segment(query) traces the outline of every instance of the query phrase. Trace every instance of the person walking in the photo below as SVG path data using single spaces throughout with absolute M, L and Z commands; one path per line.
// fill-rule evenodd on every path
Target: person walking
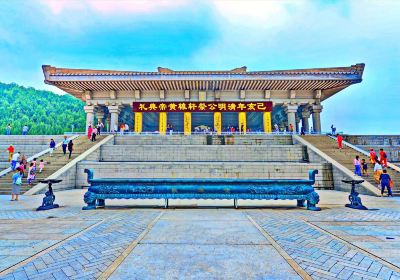
M 12 177 L 12 188 L 11 201 L 18 201 L 19 199 L 20 192 L 22 183 L 22 177 L 20 168 L 16 168 L 15 172 Z
M 11 135 L 11 128 L 12 130 L 11 124 L 8 124 L 6 127 L 6 135 Z
M 353 161 L 354 169 L 354 174 L 360 176 L 361 176 L 361 162 L 358 155 L 357 155 Z
M 381 165 L 379 161 L 377 161 L 375 162 L 374 171 L 374 179 L 377 184 L 381 183 L 380 182 L 380 176 L 383 172 L 382 166 Z
M 16 165 L 18 161 L 20 156 L 20 152 L 16 152 L 18 153 L 14 153 L 11 160 L 11 169 L 14 170 L 16 169 Z
M 14 149 L 13 145 L 11 145 L 5 150 L 8 151 L 8 162 L 11 162 L 15 149 Z
M 380 155 L 379 159 L 380 161 L 382 166 L 384 167 L 388 167 L 387 156 L 387 155 L 383 148 L 381 148 L 379 154 Z
M 64 140 L 62 142 L 62 146 L 63 154 L 66 155 L 67 148 L 69 141 L 67 138 L 67 136 L 64 136 Z
M 386 187 L 388 191 L 388 196 L 394 196 L 392 195 L 391 184 L 391 178 L 389 174 L 387 174 L 387 170 L 385 168 L 380 176 L 379 181 L 380 179 L 381 191 L 381 196 L 383 196 L 385 189 Z
M 43 169 L 44 169 L 45 163 L 43 159 L 41 159 L 39 165 L 39 173 L 42 173 Z
M 49 146 L 50 152 L 50 158 L 53 154 L 53 152 L 55 148 L 56 144 L 53 138 L 52 140 L 51 138 Z
M 70 160 L 72 155 L 73 149 L 73 145 L 74 145 L 71 139 L 68 144 L 69 158 Z
M 370 148 L 370 152 L 369 155 L 370 159 L 370 163 L 373 165 L 375 165 L 376 159 L 376 153 L 373 148 Z
M 338 134 L 337 137 L 338 149 L 343 149 L 343 144 L 342 146 L 343 139 L 342 135 Z
M 28 133 L 29 127 L 25 124 L 22 129 L 22 135 L 27 135 Z
M 362 169 L 362 175 L 364 175 L 368 177 L 369 177 L 368 170 L 368 165 L 365 159 L 362 159 L 361 163 Z
M 123 136 L 124 135 L 125 125 L 123 122 L 120 126 L 120 135 Z

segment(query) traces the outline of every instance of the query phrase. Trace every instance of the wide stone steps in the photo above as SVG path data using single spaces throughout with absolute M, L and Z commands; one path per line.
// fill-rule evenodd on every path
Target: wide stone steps
M 96 142 L 92 142 L 88 140 L 86 136 L 81 136 L 73 140 L 74 144 L 74 150 L 71 159 L 68 159 L 68 150 L 66 155 L 64 155 L 61 147 L 57 148 L 54 152 L 52 158 L 47 154 L 37 159 L 37 168 L 36 179 L 32 185 L 32 187 L 37 184 L 40 180 L 45 179 L 67 164 L 69 162 L 74 159 L 94 145 L 100 140 L 105 138 L 105 136 L 100 136 Z M 9 173 L 4 176 L 0 178 L 0 194 L 10 194 L 12 186 L 12 173 Z M 28 189 L 27 184 L 27 178 L 28 172 L 26 169 L 25 174 L 23 180 L 23 184 L 21 188 L 21 193 L 25 193 Z M 45 162 L 45 166 L 42 173 L 39 173 L 39 163 L 42 158 Z
M 118 162 L 105 162 L 83 161 L 77 165 L 77 186 L 82 187 L 88 185 L 86 181 L 87 177 L 83 169 L 90 168 L 94 170 L 95 178 L 188 178 L 240 178 L 269 179 L 308 178 L 308 171 L 311 169 L 318 169 L 319 173 L 317 176 L 316 188 L 333 189 L 333 183 L 330 163 L 305 163 L 275 162 L 177 162 L 126 162 L 122 163 Z
M 353 161 L 356 155 L 360 156 L 360 159 L 364 159 L 368 162 L 368 167 L 369 177 L 363 176 L 364 180 L 369 182 L 373 185 L 378 187 L 378 185 L 375 181 L 373 175 L 373 167 L 369 162 L 369 157 L 365 155 L 361 154 L 357 151 L 351 148 L 344 146 L 342 150 L 337 149 L 337 142 L 333 139 L 327 136 L 301 136 L 306 140 L 335 160 L 347 168 L 354 173 Z M 400 173 L 390 168 L 387 168 L 388 172 L 392 179 L 394 183 L 392 190 L 395 195 L 400 195 Z
M 305 162 L 307 157 L 306 154 L 306 147 L 299 145 L 254 145 L 252 146 L 246 145 L 154 145 L 104 145 L 101 149 L 101 161 L 117 162 L 138 161 L 158 161 L 162 162 L 169 161 L 176 161 L 189 162 L 196 161 L 221 162 Z
M 288 135 L 228 135 L 224 136 L 210 135 L 201 134 L 203 135 L 192 135 L 188 136 L 176 135 L 128 135 L 122 136 L 116 135 L 114 143 L 117 145 L 292 145 L 292 137 Z

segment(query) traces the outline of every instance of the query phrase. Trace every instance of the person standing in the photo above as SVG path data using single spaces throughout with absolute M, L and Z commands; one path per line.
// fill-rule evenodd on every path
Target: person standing
M 380 155 L 379 159 L 380 161 L 382 166 L 384 167 L 388 167 L 387 156 L 387 155 L 383 148 L 381 148 L 379 154 Z
M 96 141 L 97 130 L 96 126 L 94 129 L 93 127 L 91 138 L 90 140 L 93 142 L 94 141 Z
M 124 134 L 125 126 L 123 122 L 120 126 L 120 135 L 123 136 Z
M 6 149 L 8 152 L 8 162 L 11 162 L 11 160 L 15 150 L 13 146 L 11 145 Z
M 27 135 L 28 133 L 29 127 L 25 124 L 22 129 L 22 135 Z
M 70 160 L 72 155 L 73 149 L 73 145 L 74 145 L 71 139 L 68 143 L 69 158 Z
M 129 132 L 129 125 L 127 124 L 125 124 L 125 131 L 127 135 Z
M 8 124 L 6 128 L 6 135 L 11 135 L 11 128 L 12 130 L 11 124 Z
M 53 154 L 53 152 L 55 148 L 56 144 L 53 138 L 52 140 L 51 138 L 49 146 L 50 150 L 50 156 L 54 155 Z
M 101 132 L 104 127 L 104 125 L 100 120 L 97 125 L 97 135 L 101 135 Z
M 66 155 L 67 148 L 69 141 L 67 138 L 67 136 L 64 136 L 64 141 L 63 139 L 62 146 L 63 154 Z
M 31 186 L 32 182 L 35 180 L 36 172 L 36 168 L 33 162 L 32 163 L 31 161 L 30 166 L 28 169 L 28 175 L 27 180 L 28 186 Z
M 380 179 L 381 191 L 381 196 L 383 196 L 385 189 L 386 187 L 388 191 L 388 196 L 394 196 L 392 195 L 391 184 L 391 178 L 389 174 L 387 174 L 387 170 L 385 168 L 380 176 L 379 181 Z
M 20 153 L 18 152 L 16 153 L 14 153 L 11 160 L 11 169 L 14 170 L 16 169 L 16 165 L 20 156 Z
M 354 169 L 354 171 L 355 175 L 361 176 L 361 162 L 358 155 L 357 155 L 353 161 Z
M 91 125 L 88 126 L 88 130 L 87 134 L 88 140 L 91 140 L 93 129 Z
M 336 127 L 334 127 L 333 123 L 331 126 L 331 131 L 332 135 L 335 135 L 336 133 Z
M 20 168 L 18 168 L 14 171 L 17 171 L 13 174 L 12 179 L 12 188 L 11 201 L 18 201 L 19 199 L 20 192 L 22 183 L 22 177 Z
M 337 137 L 338 149 L 343 149 L 343 144 L 342 146 L 343 139 L 342 135 L 338 134 Z

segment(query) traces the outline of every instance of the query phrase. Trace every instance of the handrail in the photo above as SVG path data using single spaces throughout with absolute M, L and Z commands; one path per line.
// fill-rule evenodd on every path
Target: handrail
M 27 161 L 28 163 L 32 161 L 34 158 L 38 158 L 50 152 L 50 148 L 48 148 L 28 158 Z M 12 171 L 11 167 L 8 167 L 0 172 L 0 177 L 2 177 L 11 172 Z M 78 135 L 74 135 L 68 138 L 66 139 L 68 140 L 73 140 L 80 136 Z M 55 148 L 57 148 L 61 146 L 62 145 L 62 141 L 57 144 L 56 144 Z
M 357 176 L 347 168 L 325 153 L 321 150 L 316 147 L 306 140 L 297 135 L 293 135 L 293 139 L 297 141 L 305 146 L 310 149 L 323 159 L 330 163 L 338 169 L 346 176 L 352 179 L 357 180 L 361 177 Z M 370 183 L 366 181 L 364 181 L 361 185 L 364 187 L 372 193 L 376 195 L 380 195 L 380 191 L 374 186 Z
M 342 143 L 346 146 L 355 150 L 367 156 L 371 155 L 366 151 L 350 143 L 343 140 Z M 398 172 L 400 172 L 400 167 L 397 166 L 388 162 L 388 167 L 389 167 L 394 170 Z M 336 141 L 336 138 L 332 136 L 328 136 L 330 137 Z

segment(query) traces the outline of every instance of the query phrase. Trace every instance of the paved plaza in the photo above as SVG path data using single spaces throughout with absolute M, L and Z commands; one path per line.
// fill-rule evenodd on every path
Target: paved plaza
M 9 196 L 0 196 L 0 279 L 400 279 L 400 199 L 396 198 L 362 196 L 363 202 L 371 210 L 359 211 L 343 207 L 347 199 L 347 193 L 331 191 L 320 191 L 322 212 L 313 212 L 297 208 L 294 201 L 239 201 L 240 210 L 232 209 L 232 201 L 170 201 L 171 209 L 162 209 L 163 201 L 134 201 L 130 200 L 106 201 L 107 208 L 93 211 L 81 211 L 84 190 L 56 192 L 56 201 L 62 206 L 58 209 L 40 212 L 33 211 L 41 202 L 41 196 L 22 197 L 21 202 L 11 202 Z

